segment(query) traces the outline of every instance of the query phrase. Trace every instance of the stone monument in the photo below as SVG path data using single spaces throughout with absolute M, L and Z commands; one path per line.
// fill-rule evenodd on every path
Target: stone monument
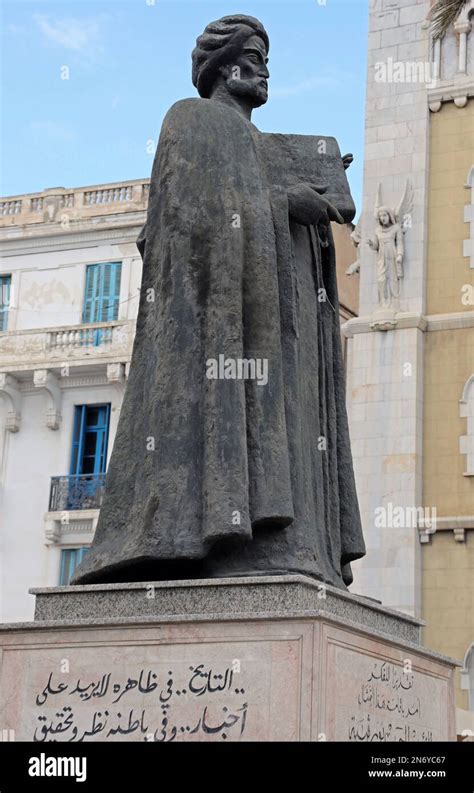
M 351 563 L 365 554 L 354 479 L 345 404 L 334 249 L 329 222 L 349 222 L 355 213 L 345 173 L 352 158 L 341 154 L 334 138 L 260 133 L 251 121 L 252 111 L 267 101 L 269 37 L 259 20 L 237 14 L 207 25 L 193 52 L 193 81 L 201 98 L 178 101 L 165 117 L 153 169 L 147 221 L 137 243 L 143 259 L 143 279 L 133 358 L 95 539 L 70 587 L 36 590 L 36 616 L 32 624 L 1 626 L 2 725 L 26 741 L 133 740 L 346 740 L 350 741 L 439 740 L 454 737 L 453 661 L 422 649 L 417 620 L 346 592 L 352 580 Z
M 148 217 L 138 243 L 143 259 L 141 299 L 130 374 L 108 472 L 106 489 L 94 542 L 75 577 L 74 584 L 281 573 L 305 574 L 344 589 L 352 580 L 350 563 L 364 554 L 347 424 L 334 250 L 329 221 L 351 221 L 355 211 L 345 173 L 345 166 L 335 139 L 309 136 L 261 134 L 251 122 L 252 111 L 267 102 L 269 40 L 263 25 L 255 19 L 237 14 L 210 24 L 198 39 L 193 55 L 193 81 L 201 97 L 176 102 L 164 120 L 151 178 Z M 253 375 L 264 368 L 266 382 Z

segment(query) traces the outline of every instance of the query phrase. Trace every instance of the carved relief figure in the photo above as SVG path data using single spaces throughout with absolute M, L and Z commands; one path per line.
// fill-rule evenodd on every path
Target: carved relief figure
M 374 237 L 368 240 L 368 244 L 377 254 L 377 272 L 378 300 L 381 307 L 392 307 L 394 299 L 400 298 L 400 282 L 403 277 L 403 266 L 405 253 L 404 242 L 404 235 L 406 230 L 411 224 L 411 211 L 413 203 L 413 189 L 411 183 L 407 180 L 403 196 L 396 210 L 382 204 L 382 187 L 379 183 L 374 213 L 377 224 Z

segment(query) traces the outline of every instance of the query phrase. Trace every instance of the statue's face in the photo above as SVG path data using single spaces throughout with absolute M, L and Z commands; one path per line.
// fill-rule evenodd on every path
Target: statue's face
M 380 222 L 383 227 L 386 227 L 390 225 L 390 218 L 389 214 L 385 211 L 381 211 L 378 216 Z
M 246 42 L 240 55 L 233 64 L 228 67 L 229 71 L 226 79 L 226 83 L 229 93 L 245 98 L 251 106 L 255 108 L 265 104 L 268 98 L 268 90 L 267 81 L 269 77 L 269 72 L 267 66 L 268 59 L 264 41 L 257 35 L 253 35 Z

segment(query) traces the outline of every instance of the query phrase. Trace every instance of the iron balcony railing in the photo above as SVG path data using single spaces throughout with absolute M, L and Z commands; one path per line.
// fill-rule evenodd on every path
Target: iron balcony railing
M 51 481 L 49 505 L 49 511 L 53 512 L 75 510 L 99 509 L 101 505 L 105 484 L 106 473 L 100 474 L 72 475 L 66 476 L 52 477 Z

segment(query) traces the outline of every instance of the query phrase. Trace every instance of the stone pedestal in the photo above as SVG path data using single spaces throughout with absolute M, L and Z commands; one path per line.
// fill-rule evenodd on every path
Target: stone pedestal
M 420 644 L 421 622 L 370 600 L 327 587 L 301 575 L 213 580 L 82 586 L 31 590 L 36 596 L 35 618 L 33 623 L 3 625 L 0 629 L 0 728 L 14 731 L 16 740 L 63 741 L 93 740 L 220 741 L 244 740 L 271 741 L 426 741 L 455 740 L 453 673 L 456 662 L 424 649 Z

